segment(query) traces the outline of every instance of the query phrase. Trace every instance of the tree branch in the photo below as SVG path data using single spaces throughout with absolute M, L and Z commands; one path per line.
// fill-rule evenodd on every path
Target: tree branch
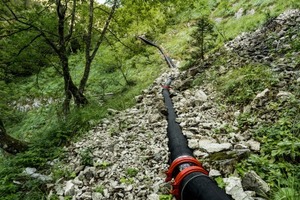
M 89 13 L 89 20 L 88 29 L 87 38 L 85 44 L 86 42 L 86 60 L 90 60 L 91 59 L 90 54 L 91 43 L 92 37 L 93 20 L 94 16 L 93 10 L 94 6 L 94 0 L 90 0 Z
M 114 0 L 114 4 L 113 5 L 110 13 L 105 23 L 104 27 L 97 43 L 96 44 L 95 48 L 91 56 L 91 58 L 92 60 L 95 56 L 100 46 L 103 41 L 104 37 L 109 25 L 115 11 L 117 7 L 117 0 Z
M 117 35 L 112 31 L 109 29 L 107 30 L 114 36 L 116 40 L 122 44 L 124 46 L 133 52 L 136 52 L 132 49 L 130 49 L 132 48 L 128 46 L 121 41 L 121 39 L 119 39 Z
M 26 22 L 20 19 L 21 18 L 16 15 L 16 14 L 10 7 L 7 3 L 8 2 L 4 2 L 4 0 L 2 0 L 2 1 L 6 7 L 10 12 L 13 16 L 14 17 L 13 19 L 20 23 L 29 27 L 34 28 L 34 29 L 42 34 L 46 34 L 45 33 L 58 37 L 58 35 L 57 35 L 52 32 L 47 31 L 43 30 L 40 28 L 36 26 L 32 23 Z M 20 17 L 24 19 L 26 18 L 22 17 Z
M 42 34 L 38 34 L 40 35 L 35 36 L 31 41 L 20 49 L 17 55 L 18 57 L 22 52 L 22 51 L 29 47 L 35 40 L 42 36 Z
M 14 32 L 4 35 L 0 35 L 0 39 L 1 39 L 12 36 L 16 34 L 21 32 L 30 30 L 30 29 L 34 27 L 30 26 L 29 27 L 22 29 L 20 29 Z
M 69 42 L 72 36 L 74 28 L 75 21 L 76 7 L 76 0 L 73 0 L 73 6 L 71 16 L 72 16 L 71 21 L 70 27 L 69 29 L 69 33 L 66 37 L 66 39 L 65 39 L 67 43 Z
M 41 32 L 41 35 L 45 40 L 48 45 L 50 45 L 55 52 L 56 53 L 59 55 L 60 54 L 59 50 L 55 44 L 54 43 L 54 42 L 49 39 L 44 32 Z

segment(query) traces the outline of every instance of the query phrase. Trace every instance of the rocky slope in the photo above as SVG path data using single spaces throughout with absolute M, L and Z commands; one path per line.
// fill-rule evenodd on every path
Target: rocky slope
M 68 196 L 72 199 L 91 199 L 95 200 L 106 199 L 124 199 L 159 200 L 159 194 L 166 194 L 169 188 L 168 184 L 164 182 L 165 176 L 164 172 L 168 167 L 168 154 L 166 132 L 166 120 L 163 114 L 165 110 L 161 93 L 161 85 L 171 73 L 176 78 L 172 92 L 174 105 L 178 115 L 178 120 L 187 139 L 190 148 L 194 149 L 194 154 L 210 172 L 210 176 L 214 177 L 218 176 L 225 177 L 224 181 L 227 185 L 225 191 L 237 200 L 263 199 L 255 196 L 268 192 L 269 186 L 252 171 L 243 176 L 243 187 L 240 178 L 236 175 L 228 178 L 228 175 L 234 173 L 234 166 L 242 159 L 246 157 L 252 152 L 260 151 L 260 143 L 253 139 L 250 131 L 240 130 L 238 125 L 237 118 L 240 113 L 255 109 L 264 103 L 263 99 L 268 98 L 268 90 L 260 92 L 249 106 L 241 110 L 232 107 L 224 109 L 216 101 L 216 92 L 210 84 L 200 87 L 186 89 L 187 80 L 195 79 L 189 72 L 180 72 L 175 69 L 166 72 L 154 82 L 152 86 L 143 92 L 141 96 L 136 97 L 137 103 L 135 107 L 121 112 L 110 110 L 111 116 L 105 119 L 96 127 L 84 136 L 80 141 L 76 142 L 65 148 L 66 158 L 60 161 L 53 161 L 58 169 L 74 172 L 72 176 L 60 179 L 53 185 L 49 185 L 51 192 L 50 196 L 56 194 L 62 199 Z M 235 53 L 236 57 L 228 59 L 227 64 L 219 73 L 223 73 L 230 67 L 238 67 L 247 62 L 256 62 L 265 64 L 269 66 L 280 74 L 280 81 L 276 90 L 277 97 L 291 94 L 286 85 L 297 84 L 299 81 L 299 60 L 286 58 L 285 52 L 291 48 L 291 41 L 299 36 L 300 22 L 300 10 L 292 10 L 284 13 L 255 32 L 242 34 L 225 45 L 226 52 Z M 288 54 L 293 58 L 299 57 L 299 52 L 292 52 Z M 243 192 L 249 188 L 253 191 Z M 214 159 L 221 156 L 223 159 Z M 226 129 L 230 126 L 230 132 Z

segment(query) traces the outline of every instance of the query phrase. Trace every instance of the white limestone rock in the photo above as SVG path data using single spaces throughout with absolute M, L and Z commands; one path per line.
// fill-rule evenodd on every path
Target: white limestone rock
M 225 188 L 226 193 L 230 195 L 231 195 L 234 200 L 254 200 L 249 194 L 245 193 L 242 187 L 241 179 L 237 177 L 230 177 L 228 178 L 224 178 L 223 180 L 226 185 Z
M 228 150 L 232 148 L 232 144 L 230 143 L 216 143 L 210 140 L 204 139 L 199 141 L 199 145 L 200 149 L 201 149 L 209 153 L 219 152 L 224 150 Z

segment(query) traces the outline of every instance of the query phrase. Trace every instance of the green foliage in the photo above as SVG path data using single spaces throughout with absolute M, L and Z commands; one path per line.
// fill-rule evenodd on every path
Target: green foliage
M 32 27 L 28 28 L 25 21 L 32 23 L 37 27 L 49 20 L 53 19 L 53 13 L 51 9 L 47 8 L 43 8 L 43 6 L 37 3 L 32 7 L 24 8 L 24 4 L 11 2 L 5 2 L 8 6 L 4 6 L 4 2 L 2 2 L 1 16 L 2 18 L 0 33 L 1 37 L 0 41 L 1 67 L 5 72 L 4 81 L 11 82 L 13 77 L 28 76 L 39 72 L 41 68 L 48 66 L 53 53 L 50 46 L 46 45 L 38 32 L 32 31 Z M 9 6 L 12 11 L 13 10 L 15 15 L 22 16 L 24 23 L 19 23 L 15 20 L 13 15 L 8 8 Z M 44 9 L 44 12 L 47 12 L 47 15 L 38 15 L 37 13 Z M 49 28 L 55 23 L 50 23 L 46 26 Z
M 9 200 L 23 199 L 27 200 L 31 200 L 46 199 L 45 191 L 46 192 L 45 182 L 32 178 L 27 175 L 23 173 L 24 167 L 37 167 L 37 169 L 43 173 L 45 173 L 44 168 L 45 170 L 45 160 L 40 159 L 44 156 L 43 150 L 40 151 L 41 155 L 37 155 L 36 148 L 25 153 L 19 154 L 15 157 L 11 158 L 7 158 L 0 162 L 0 194 L 2 195 L 2 199 Z
M 201 18 L 197 20 L 196 27 L 196 28 L 192 34 L 193 35 L 191 35 L 194 40 L 191 45 L 195 47 L 196 48 L 192 51 L 191 55 L 192 61 L 193 59 L 196 63 L 199 59 L 203 60 L 204 59 L 204 55 L 206 52 L 214 47 L 217 34 L 215 33 L 214 24 L 209 18 L 208 16 L 202 16 Z
M 65 195 L 64 200 L 72 200 L 72 196 L 66 196 Z
M 100 163 L 98 162 L 97 162 L 93 165 L 96 167 L 100 167 L 102 169 L 106 169 L 110 166 L 112 165 L 112 164 L 106 161 L 104 161 Z
M 256 135 L 259 141 L 265 144 L 265 148 L 260 153 L 268 155 L 276 162 L 281 162 L 296 163 L 300 158 L 300 138 L 299 140 L 300 132 L 299 116 L 298 112 L 300 111 L 298 104 L 291 103 L 291 107 L 287 107 L 285 110 L 281 111 L 279 118 L 272 126 L 263 126 L 257 131 Z
M 244 113 L 240 114 L 237 120 L 238 121 L 238 125 L 239 129 L 243 130 L 256 124 L 257 123 L 257 119 L 256 115 L 251 114 L 253 113 L 246 112 L 242 112 Z
M 171 195 L 159 195 L 159 200 L 172 200 L 173 196 Z
M 227 102 L 242 105 L 251 102 L 254 98 L 257 93 L 275 84 L 277 80 L 275 76 L 268 67 L 259 65 L 256 66 L 252 65 L 230 70 L 225 75 L 221 76 L 217 82 L 217 87 L 219 91 L 223 93 Z
M 53 176 L 54 180 L 59 180 L 57 179 L 64 178 L 69 179 L 74 178 L 76 177 L 76 173 L 69 168 L 64 166 L 62 163 L 56 163 L 52 169 L 51 168 L 52 174 L 52 178 Z
M 129 32 L 134 33 L 139 35 L 144 34 L 155 36 L 159 33 L 163 33 L 166 27 L 165 12 L 163 12 L 163 8 L 157 2 L 143 1 L 139 0 L 139 1 L 129 0 L 122 2 L 122 6 L 119 10 L 119 15 L 117 15 L 119 23 L 123 23 L 123 29 L 126 28 L 127 33 Z
M 88 148 L 86 149 L 81 152 L 80 151 L 80 156 L 81 164 L 87 166 L 93 166 L 93 155 L 91 151 L 92 150 Z
M 247 160 L 240 164 L 237 169 L 242 173 L 247 170 L 252 169 L 259 173 L 260 176 L 272 187 L 273 199 L 297 199 L 297 193 L 300 189 L 299 178 L 300 180 L 300 168 L 298 164 L 300 157 L 300 140 L 299 138 L 300 134 L 299 113 L 300 109 L 298 99 L 290 98 L 284 101 L 271 102 L 266 109 L 268 111 L 275 111 L 277 115 L 276 121 L 272 123 L 262 123 L 258 126 L 256 126 L 255 139 L 261 143 L 261 149 L 259 154 L 253 154 Z M 247 116 L 242 116 L 243 120 L 239 120 L 239 124 L 247 125 L 246 120 Z
M 127 168 L 126 170 L 126 174 L 130 177 L 135 177 L 138 173 L 138 169 L 132 168 Z
M 134 183 L 134 179 L 133 178 L 121 177 L 120 182 L 120 183 L 125 184 L 129 184 L 127 185 L 132 184 Z
M 300 40 L 298 36 L 296 39 L 295 37 L 295 39 L 291 41 L 291 49 L 295 51 L 300 51 Z
M 226 184 L 224 182 L 222 177 L 218 177 L 214 179 L 217 183 L 217 184 L 220 188 L 225 189 Z
M 120 182 L 124 184 L 133 184 L 134 182 L 134 177 L 137 175 L 138 171 L 137 169 L 133 168 L 127 168 L 125 174 L 126 172 L 126 176 L 125 177 L 121 177 L 120 180 Z
M 272 199 L 277 200 L 283 200 L 281 199 L 288 200 L 294 200 L 298 199 L 298 198 L 300 194 L 299 192 L 300 188 L 300 184 L 299 180 L 296 179 L 295 176 L 291 176 L 293 177 L 288 177 L 284 184 L 279 183 L 277 187 L 276 186 L 277 190 L 272 196 Z
M 245 0 L 239 1 L 224 1 L 218 0 L 208 1 L 178 0 L 156 1 L 122 1 L 123 5 L 118 10 L 114 19 L 119 23 L 112 23 L 109 29 L 114 32 L 106 35 L 107 40 L 100 49 L 91 67 L 91 75 L 85 92 L 91 104 L 83 108 L 76 108 L 72 105 L 70 115 L 66 118 L 62 118 L 60 103 L 64 97 L 61 72 L 58 68 L 59 62 L 48 45 L 39 37 L 17 56 L 19 50 L 27 45 L 37 35 L 35 31 L 21 32 L 9 38 L 1 38 L 0 45 L 0 97 L 0 117 L 3 118 L 9 134 L 30 142 L 32 146 L 28 152 L 12 157 L 4 157 L 0 162 L 0 189 L 1 199 L 15 200 L 20 199 L 45 199 L 46 188 L 44 184 L 21 174 L 25 167 L 36 167 L 41 173 L 50 174 L 48 162 L 60 156 L 60 146 L 67 144 L 95 126 L 107 113 L 107 108 L 120 110 L 125 109 L 135 104 L 134 97 L 151 84 L 156 77 L 164 70 L 165 63 L 155 49 L 147 47 L 135 38 L 136 35 L 145 34 L 163 46 L 173 58 L 183 63 L 190 58 L 191 50 L 190 46 L 193 29 L 192 24 L 203 16 L 207 16 L 218 33 L 218 38 L 210 44 L 208 50 L 233 37 L 243 31 L 249 31 L 266 20 L 266 9 L 271 17 L 288 8 L 299 6 L 298 0 L 286 1 L 280 0 L 276 2 L 270 1 Z M 298 158 L 299 142 L 290 138 L 291 133 L 296 133 L 297 125 L 287 125 L 290 118 L 282 117 L 280 121 L 280 126 L 289 127 L 294 131 L 279 130 L 279 125 L 271 130 L 276 134 L 266 138 L 258 135 L 262 141 L 278 147 L 271 150 L 264 150 L 266 155 L 262 157 L 252 156 L 245 166 L 262 169 L 262 173 L 270 174 L 270 182 L 275 182 L 275 175 L 279 177 L 289 168 L 289 173 L 298 172 L 292 167 Z M 226 83 L 228 79 L 234 80 L 225 87 L 219 82 L 219 89 L 229 96 L 228 102 L 233 102 L 241 104 L 250 100 L 256 92 L 269 86 L 273 81 L 272 75 L 265 70 L 247 66 L 239 70 L 233 70 L 221 78 Z M 84 62 L 82 50 L 88 14 L 86 1 L 79 1 L 78 6 L 79 14 L 76 18 L 74 37 L 68 49 L 71 73 L 77 85 L 81 79 Z M 15 4 L 18 13 L 37 27 L 47 28 L 50 38 L 56 32 L 57 21 L 54 6 L 46 1 L 24 8 L 24 4 Z M 95 33 L 103 27 L 104 20 L 107 16 L 104 11 L 109 11 L 108 7 L 103 6 L 95 10 L 95 15 L 98 20 L 94 27 Z M 59 169 L 59 164 L 52 169 L 55 178 L 76 176 L 68 169 Z M 8 26 L 0 21 L 0 35 L 6 34 L 24 27 L 12 23 Z M 16 105 L 31 105 L 35 98 L 42 102 L 41 108 L 34 108 L 25 112 L 17 111 Z M 127 177 L 123 177 L 120 181 L 127 184 L 132 184 L 138 170 L 129 168 L 125 173 Z M 194 85 L 204 84 L 206 79 L 212 81 L 217 78 L 217 73 L 213 71 L 194 81 Z M 88 165 L 93 165 L 91 152 L 87 149 L 81 153 L 82 163 Z M 245 8 L 243 17 L 235 20 L 234 15 L 241 7 Z M 239 120 L 245 124 L 255 122 L 255 118 L 245 117 Z M 115 64 L 116 57 L 122 61 L 122 72 Z M 1 16 L 10 12 L 0 4 Z M 271 134 L 267 127 L 261 128 L 261 134 Z M 249 15 L 245 13 L 255 6 L 255 15 Z M 106 168 L 111 164 L 102 162 L 99 168 Z M 255 74 L 263 73 L 256 79 L 253 75 L 247 76 L 248 72 Z M 161 195 L 161 199 L 171 199 L 171 195 Z M 293 48 L 297 49 L 299 45 L 296 39 L 293 44 Z M 44 9 L 47 15 L 36 15 Z M 267 77 L 267 84 L 262 83 L 262 77 Z M 130 83 L 136 84 L 126 84 L 123 72 Z M 271 139 L 279 137 L 281 139 L 279 143 Z M 221 22 L 214 22 L 217 17 L 221 18 Z M 279 186 L 292 188 L 284 183 Z M 270 158 L 269 154 L 274 156 L 274 163 Z M 247 88 L 246 93 L 239 88 Z M 281 166 L 275 165 L 278 160 Z M 98 35 L 93 38 L 93 44 Z M 53 103 L 46 103 L 51 99 Z M 254 78 L 253 84 L 250 79 Z M 37 75 L 27 77 L 32 74 Z
M 105 187 L 103 185 L 99 185 L 93 190 L 96 192 L 103 194 Z

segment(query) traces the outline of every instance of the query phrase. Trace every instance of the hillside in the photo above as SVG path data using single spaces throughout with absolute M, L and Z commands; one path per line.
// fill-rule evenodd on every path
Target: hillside
M 126 27 L 127 34 L 114 44 L 106 43 L 102 46 L 93 63 L 89 81 L 85 93 L 89 100 L 89 105 L 77 108 L 75 104 L 71 104 L 71 112 L 67 120 L 60 109 L 63 98 L 63 81 L 57 69 L 57 60 L 51 58 L 54 67 L 43 69 L 35 75 L 26 77 L 10 77 L 10 81 L 0 81 L 3 97 L 0 103 L 1 115 L 9 134 L 19 139 L 30 143 L 29 151 L 12 156 L 3 152 L 0 168 L 0 192 L 3 199 L 163 199 L 173 199 L 169 194 L 170 184 L 164 182 L 165 176 L 164 172 L 168 167 L 168 154 L 166 128 L 167 124 L 161 86 L 171 74 L 175 79 L 171 90 L 173 103 L 178 116 L 177 121 L 180 125 L 194 154 L 210 172 L 210 176 L 234 199 L 256 200 L 271 199 L 298 199 L 300 187 L 299 167 L 300 155 L 299 125 L 300 41 L 300 14 L 298 1 L 285 2 L 261 1 L 207 1 L 191 2 L 192 7 L 178 0 L 173 4 L 158 4 L 161 8 L 152 7 L 147 4 L 145 10 L 151 8 L 151 14 L 143 16 L 138 23 L 133 22 Z M 152 39 L 166 50 L 177 65 L 177 69 L 169 69 L 155 48 L 149 47 L 137 40 L 134 36 L 143 34 Z M 197 22 L 203 19 L 204 14 L 213 27 L 205 39 L 205 53 L 202 60 L 198 50 L 201 43 L 197 42 Z M 84 63 L 84 52 L 69 55 L 69 59 L 75 83 L 79 83 Z M 178 15 L 169 15 L 170 19 L 163 21 L 163 17 L 158 11 L 178 4 Z M 150 15 L 155 17 L 155 27 L 153 28 Z M 156 32 L 161 26 L 165 31 Z
M 172 70 L 163 74 L 140 96 L 136 97 L 137 103 L 134 107 L 123 111 L 110 110 L 111 116 L 105 119 L 82 139 L 66 148 L 66 157 L 55 164 L 55 172 L 62 170 L 73 172 L 75 176 L 58 180 L 52 190 L 54 194 L 82 199 L 164 199 L 169 187 L 164 181 L 168 157 L 165 116 L 161 114 L 164 108 L 161 92 L 161 85 L 171 73 L 176 78 L 173 87 L 173 100 L 183 132 L 188 139 L 189 147 L 194 149 L 194 154 L 199 160 L 204 160 L 204 164 L 210 171 L 210 175 L 220 181 L 223 176 L 226 192 L 236 199 L 266 199 L 269 195 L 270 186 L 258 177 L 257 172 L 269 185 L 276 184 L 277 176 L 287 176 L 296 182 L 285 183 L 281 182 L 282 186 L 292 186 L 284 184 L 294 184 L 292 194 L 296 200 L 298 187 L 297 178 L 299 167 L 294 166 L 299 160 L 299 139 L 296 131 L 293 136 L 282 130 L 288 128 L 281 124 L 283 119 L 292 124 L 298 123 L 296 118 L 292 120 L 292 116 L 297 117 L 299 106 L 297 98 L 298 93 L 295 89 L 299 83 L 299 64 L 295 60 L 299 54 L 298 50 L 289 52 L 292 56 L 288 59 L 283 59 L 281 52 L 290 47 L 290 41 L 284 33 L 293 33 L 292 37 L 297 37 L 299 26 L 294 23 L 300 16 L 300 10 L 288 10 L 269 23 L 257 30 L 240 36 L 225 44 L 221 51 L 210 55 L 215 63 L 221 57 L 231 57 L 222 64 L 208 64 L 208 70 L 193 76 L 187 71 Z M 265 40 L 272 44 L 277 41 L 278 52 L 268 52 Z M 187 80 L 194 80 L 193 88 L 185 89 Z M 294 145 L 293 152 L 288 153 L 284 148 L 289 148 Z M 295 113 L 285 113 L 292 106 Z M 226 105 L 225 102 L 236 102 L 236 105 Z M 269 166 L 261 170 L 261 165 Z M 278 109 L 275 114 L 274 105 Z M 258 181 L 248 181 L 254 178 Z M 282 141 L 278 143 L 278 136 Z M 272 151 L 270 156 L 267 151 Z M 206 73 L 205 79 L 202 73 Z

